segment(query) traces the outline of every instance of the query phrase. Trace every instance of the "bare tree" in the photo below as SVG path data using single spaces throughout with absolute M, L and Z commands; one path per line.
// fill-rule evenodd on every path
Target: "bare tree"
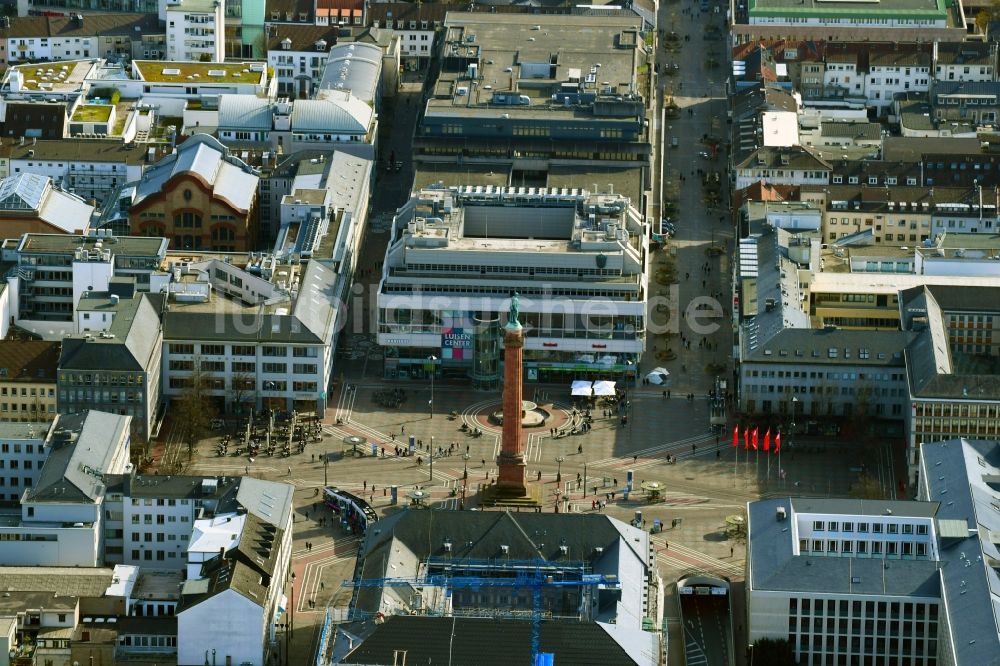
M 252 400 L 256 397 L 256 381 L 253 374 L 245 372 L 236 372 L 232 374 L 230 381 L 230 393 L 236 414 L 242 414 L 242 410 L 243 404 Z
M 177 429 L 182 440 L 187 446 L 189 457 L 193 454 L 193 450 L 199 439 L 205 436 L 210 430 L 212 421 L 217 415 L 216 403 L 210 392 L 217 388 L 221 380 L 202 370 L 200 358 L 193 361 L 192 371 L 181 394 L 173 398 L 171 405 L 172 416 L 177 424 Z

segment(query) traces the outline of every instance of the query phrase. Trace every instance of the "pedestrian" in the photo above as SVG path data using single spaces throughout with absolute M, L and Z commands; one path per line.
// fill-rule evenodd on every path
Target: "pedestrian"
M 734 555 L 734 548 L 732 545 L 730 548 L 730 553 L 731 559 Z
M 323 581 L 320 581 L 320 590 L 325 589 L 325 585 Z
M 617 487 L 618 483 L 617 478 L 614 478 L 613 481 L 613 486 Z
M 669 399 L 671 396 L 671 391 L 669 388 L 666 392 L 666 397 Z
M 717 459 L 721 459 L 721 451 L 717 449 L 716 454 Z
M 312 457 L 312 462 L 315 462 L 315 454 L 312 454 L 311 459 Z
M 387 491 L 386 487 L 383 487 L 383 497 L 385 497 L 387 493 Z
M 481 461 L 482 466 L 485 467 L 485 460 L 484 457 Z
M 637 454 L 633 456 L 633 463 L 636 463 L 637 461 Z
M 582 454 L 583 449 L 582 444 L 580 445 L 578 445 L 578 454 Z
M 287 469 L 287 473 L 289 477 L 291 476 L 292 468 L 289 466 Z
M 401 424 L 401 429 L 400 434 L 405 434 L 405 424 L 403 424 L 402 426 Z
M 665 541 L 664 544 L 664 549 L 665 551 L 669 549 L 669 542 Z
M 662 394 L 663 396 L 663 398 L 667 398 L 667 392 L 665 389 Z

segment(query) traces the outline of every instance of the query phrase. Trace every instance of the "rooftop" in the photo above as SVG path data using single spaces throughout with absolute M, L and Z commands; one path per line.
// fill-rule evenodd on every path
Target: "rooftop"
M 124 162 L 128 164 L 146 163 L 150 144 L 126 144 L 119 140 L 109 139 L 77 139 L 67 138 L 55 140 L 28 140 L 22 143 L 17 139 L 8 138 L 0 140 L 0 156 L 18 160 L 32 158 L 39 160 L 48 160 L 96 162 Z M 161 154 L 158 148 L 157 156 Z
M 134 74 L 141 80 L 158 83 L 177 83 L 190 84 L 194 82 L 204 84 L 230 84 L 239 83 L 260 85 L 265 82 L 267 75 L 267 64 L 260 62 L 241 62 L 209 63 L 181 61 L 150 61 L 136 60 L 132 62 Z
M 449 12 L 447 16 L 444 55 L 445 60 L 454 58 L 478 63 L 477 85 L 470 86 L 465 71 L 443 71 L 437 85 L 438 94 L 448 99 L 430 99 L 427 111 L 434 109 L 470 113 L 552 113 L 572 116 L 573 107 L 552 103 L 551 95 L 572 85 L 573 93 L 623 95 L 634 93 L 641 21 L 638 17 L 518 14 L 505 14 L 501 22 L 489 14 Z M 530 103 L 498 106 L 495 96 L 506 92 L 514 96 L 527 96 Z M 518 82 L 531 79 L 531 85 L 518 86 Z
M 112 584 L 113 568 L 47 567 L 25 566 L 23 567 L 0 567 L 0 590 L 15 592 L 50 592 L 73 596 L 98 598 L 103 597 L 108 587 Z
M 155 14 L 135 13 L 89 13 L 81 20 L 68 16 L 32 16 L 10 17 L 10 27 L 0 29 L 0 38 L 61 37 L 70 37 L 126 35 L 136 38 L 164 33 Z
M 110 120 L 111 114 L 115 107 L 111 105 L 99 104 L 84 104 L 77 107 L 73 114 L 71 120 L 75 122 L 106 122 Z
M 1000 444 L 996 441 L 959 439 L 921 445 L 920 497 L 941 502 L 937 520 L 957 521 L 961 535 L 941 540 L 940 557 L 944 564 L 940 569 L 942 594 L 948 611 L 946 619 L 954 653 L 949 660 L 956 664 L 992 664 L 1000 652 L 1000 514 L 996 507 L 1000 502 Z
M 168 242 L 165 238 L 129 236 L 103 236 L 89 235 L 85 236 L 56 234 L 26 234 L 21 238 L 18 248 L 18 254 L 57 254 L 72 255 L 81 247 L 89 252 L 96 251 L 99 247 L 105 250 L 110 250 L 117 255 L 140 257 L 161 257 L 165 255 Z
M 60 350 L 60 343 L 56 341 L 28 340 L 0 340 L 0 382 L 55 383 Z
M 44 63 L 17 65 L 10 68 L 4 76 L 3 88 L 6 93 L 12 92 L 13 85 L 11 79 L 16 75 L 20 77 L 20 87 L 22 91 L 37 93 L 54 93 L 75 92 L 81 90 L 85 81 L 97 66 L 99 60 L 93 59 L 72 61 L 72 60 Z
M 918 18 L 924 20 L 937 18 L 944 19 L 947 14 L 946 0 L 880 0 L 873 5 L 868 3 L 859 3 L 853 0 L 751 0 L 749 4 L 749 16 L 817 16 L 846 19 L 855 18 L 874 18 L 882 16 L 890 16 L 894 18 Z
M 51 451 L 43 466 L 36 484 L 27 491 L 26 499 L 33 502 L 40 501 L 90 503 L 103 496 L 104 489 L 103 474 L 118 472 L 111 465 L 124 452 L 119 448 L 132 417 L 94 411 L 59 416 L 48 442 Z
M 873 516 L 885 515 L 886 508 L 891 508 L 893 517 L 933 517 L 938 508 L 937 503 L 814 499 L 806 498 L 783 498 L 750 502 L 748 506 L 748 582 L 755 591 L 782 591 L 823 594 L 912 596 L 933 599 L 940 593 L 937 563 L 929 559 L 912 560 L 848 557 L 827 557 L 810 554 L 796 555 L 795 532 L 790 528 L 796 512 L 851 515 L 854 510 L 861 511 L 856 515 Z M 784 509 L 787 519 L 776 519 L 778 509 Z
M 388 616 L 383 624 L 371 626 L 363 642 L 339 663 L 350 664 L 390 664 L 399 650 L 405 650 L 408 662 L 423 664 L 474 664 L 478 666 L 502 666 L 531 662 L 531 622 L 512 620 L 497 621 L 485 618 Z M 545 621 L 540 624 L 540 651 L 555 654 L 555 663 L 577 666 L 627 666 L 656 663 L 640 660 L 619 642 L 615 625 L 564 621 Z M 638 645 L 632 644 L 633 652 L 642 652 Z

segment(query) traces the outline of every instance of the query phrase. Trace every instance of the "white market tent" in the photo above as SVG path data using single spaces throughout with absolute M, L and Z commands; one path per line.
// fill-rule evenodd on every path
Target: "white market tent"
M 615 389 L 616 383 L 612 381 L 597 381 L 593 383 L 593 394 L 596 396 L 614 396 L 616 392 Z
M 582 396 L 589 397 L 593 395 L 592 381 L 574 380 L 571 386 L 571 396 Z

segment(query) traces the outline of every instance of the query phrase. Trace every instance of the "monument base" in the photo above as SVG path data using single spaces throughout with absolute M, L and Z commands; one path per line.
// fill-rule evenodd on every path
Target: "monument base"
M 526 481 L 523 488 L 493 484 L 482 487 L 478 501 L 478 505 L 486 507 L 502 507 L 514 509 L 528 509 L 535 510 L 542 506 L 542 496 L 543 488 L 541 484 Z

